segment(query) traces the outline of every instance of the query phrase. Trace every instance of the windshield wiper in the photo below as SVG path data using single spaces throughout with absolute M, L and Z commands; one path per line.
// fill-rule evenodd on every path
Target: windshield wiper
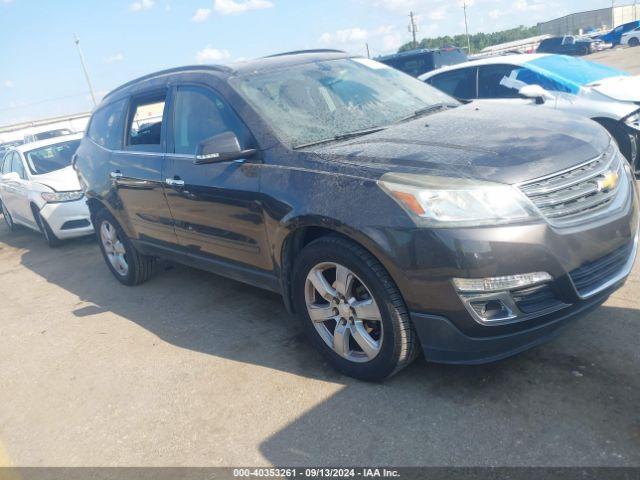
M 294 150 L 322 144 L 345 140 L 375 133 L 385 130 L 388 127 L 376 127 L 374 128 L 359 130 L 338 135 L 332 137 L 294 146 L 293 148 Z
M 412 114 L 397 121 L 396 123 L 400 123 L 414 119 L 424 116 L 436 113 L 453 108 L 455 108 L 459 105 L 448 103 L 437 103 L 424 108 L 417 110 Z

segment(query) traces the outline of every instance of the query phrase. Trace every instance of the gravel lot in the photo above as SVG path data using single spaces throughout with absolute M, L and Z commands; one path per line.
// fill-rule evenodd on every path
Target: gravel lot
M 557 340 L 516 357 L 489 366 L 459 367 L 433 365 L 420 361 L 385 384 L 366 384 L 337 375 L 306 342 L 295 320 L 288 317 L 278 296 L 197 270 L 168 266 L 145 285 L 129 289 L 118 284 L 105 267 L 94 239 L 77 240 L 51 251 L 36 233 L 23 229 L 11 235 L 3 224 L 0 228 L 0 435 L 0 465 L 37 466 L 202 466 L 343 464 L 372 465 L 640 466 L 640 269 L 638 264 L 629 282 L 601 308 L 567 328 Z M 640 73 L 640 48 L 601 53 L 592 58 Z

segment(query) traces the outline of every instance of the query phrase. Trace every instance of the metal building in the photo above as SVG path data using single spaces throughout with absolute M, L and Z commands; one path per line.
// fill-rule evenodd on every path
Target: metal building
M 539 29 L 541 34 L 547 34 L 557 36 L 568 34 L 578 34 L 581 30 L 585 32 L 591 29 L 610 29 L 622 24 L 636 20 L 640 20 L 640 3 L 636 1 L 636 3 L 628 5 L 610 7 L 596 10 L 575 13 L 556 19 L 538 24 Z

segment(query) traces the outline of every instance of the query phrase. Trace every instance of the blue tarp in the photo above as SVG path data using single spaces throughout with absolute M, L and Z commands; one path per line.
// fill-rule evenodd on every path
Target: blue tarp
M 628 73 L 609 67 L 599 64 L 568 56 L 558 55 L 548 55 L 526 63 L 524 65 L 532 70 L 537 72 L 564 85 L 571 93 L 577 94 L 582 86 L 607 78 L 623 76 L 628 76 Z

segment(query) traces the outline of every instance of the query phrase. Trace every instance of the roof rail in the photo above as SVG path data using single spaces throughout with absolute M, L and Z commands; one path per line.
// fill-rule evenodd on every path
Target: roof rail
M 209 71 L 214 71 L 227 73 L 231 73 L 233 70 L 227 66 L 217 65 L 192 65 L 190 66 L 175 67 L 173 68 L 164 70 L 145 75 L 125 83 L 110 91 L 103 99 L 106 99 L 116 93 L 128 87 L 141 81 L 153 79 L 153 78 L 175 73 L 200 70 Z
M 333 49 L 310 49 L 306 50 L 300 50 L 280 53 L 269 55 L 262 58 L 271 58 L 284 56 L 291 55 L 295 55 L 315 53 L 340 53 L 345 54 L 346 52 L 341 50 Z

